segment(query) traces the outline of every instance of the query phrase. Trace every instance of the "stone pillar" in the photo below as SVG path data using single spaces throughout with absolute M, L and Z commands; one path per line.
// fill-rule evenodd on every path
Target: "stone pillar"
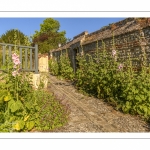
M 49 71 L 48 60 L 48 55 L 43 55 L 39 57 L 39 72 L 48 72 Z
M 32 73 L 31 76 L 32 74 L 32 80 L 33 88 L 38 89 L 39 85 L 42 84 L 43 84 L 43 85 L 45 89 L 47 88 L 48 80 L 49 65 L 48 64 L 48 55 L 46 54 L 39 54 L 38 59 L 38 64 L 39 74 Z

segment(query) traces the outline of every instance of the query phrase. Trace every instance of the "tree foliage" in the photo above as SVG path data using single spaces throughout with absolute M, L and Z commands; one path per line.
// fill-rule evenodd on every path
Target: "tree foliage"
M 40 24 L 40 31 L 35 31 L 35 33 L 32 37 L 33 42 L 33 46 L 36 42 L 37 43 L 39 48 L 39 52 L 44 53 L 46 53 L 53 49 L 57 48 L 59 43 L 63 44 L 66 43 L 66 39 L 67 40 L 65 36 L 66 32 L 64 31 L 59 32 L 60 24 L 58 21 L 51 18 L 48 18 L 44 20 L 42 24 Z
M 29 44 L 29 38 L 23 33 L 19 30 L 13 29 L 10 30 L 6 31 L 6 33 L 2 34 L 1 38 L 0 39 L 1 42 L 6 43 L 13 44 L 22 45 L 26 45 L 27 42 L 27 40 Z
M 0 36 L 0 43 L 2 43 L 2 40 Z

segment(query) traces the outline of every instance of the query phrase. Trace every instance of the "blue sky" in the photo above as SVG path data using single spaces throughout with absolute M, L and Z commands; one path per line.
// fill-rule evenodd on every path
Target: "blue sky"
M 121 20 L 126 19 L 124 18 L 52 18 L 59 21 L 60 25 L 60 31 L 66 30 L 66 37 L 71 39 L 78 34 L 79 34 L 84 31 L 88 31 L 90 33 L 100 29 L 102 27 L 111 24 L 109 23 L 114 23 Z M 8 30 L 13 29 L 18 29 L 26 35 L 29 36 L 33 34 L 34 34 L 35 30 L 40 30 L 40 24 L 44 22 L 42 21 L 47 18 L 0 18 L 0 36 Z

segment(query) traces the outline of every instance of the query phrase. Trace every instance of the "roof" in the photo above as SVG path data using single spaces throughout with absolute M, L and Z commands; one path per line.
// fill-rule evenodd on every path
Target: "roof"
M 69 48 L 70 46 L 76 43 L 81 41 L 85 36 L 86 35 L 89 33 L 86 31 L 83 32 L 73 38 L 73 40 L 69 42 L 64 45 L 63 45 L 60 47 L 54 50 L 55 51 L 57 51 Z
M 146 17 L 145 21 L 144 23 L 144 19 L 139 20 L 135 18 L 128 18 L 126 19 L 125 19 L 116 23 L 108 25 L 109 26 L 106 26 L 99 30 L 87 35 L 84 40 L 83 45 L 99 40 L 105 39 L 108 38 L 112 38 L 113 34 L 115 35 L 113 36 L 116 36 L 124 34 L 135 31 L 135 30 L 139 30 L 144 27 L 149 26 L 149 21 L 146 20 L 147 19 Z
M 85 31 L 79 34 L 73 38 L 73 40 L 58 48 L 53 51 L 57 51 L 69 48 L 72 45 L 78 42 L 81 42 L 82 40 L 82 45 L 85 45 L 91 43 L 95 41 L 104 39 L 111 38 L 114 36 L 112 35 L 116 36 L 124 34 L 135 31 L 136 30 L 140 30 L 145 27 L 150 26 L 150 18 L 127 18 L 123 20 L 115 23 L 110 24 L 107 26 L 102 27 L 101 29 L 96 31 L 89 34 L 87 33 L 89 32 Z

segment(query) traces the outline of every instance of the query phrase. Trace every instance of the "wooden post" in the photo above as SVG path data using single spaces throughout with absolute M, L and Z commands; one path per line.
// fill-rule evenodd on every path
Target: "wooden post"
M 35 74 L 38 74 L 38 45 L 36 43 L 35 48 Z
M 5 56 L 6 50 L 4 45 L 3 48 L 3 66 L 5 62 Z

